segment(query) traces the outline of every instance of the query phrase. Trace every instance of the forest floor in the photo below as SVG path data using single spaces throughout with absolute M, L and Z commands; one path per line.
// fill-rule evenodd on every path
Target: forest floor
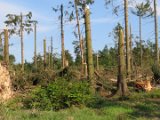
M 138 92 L 140 93 L 133 92 L 130 96 L 130 97 L 125 100 L 119 100 L 121 99 L 115 97 L 113 98 L 105 99 L 97 102 L 89 107 L 84 106 L 78 107 L 74 106 L 68 109 L 57 111 L 47 111 L 29 110 L 25 110 L 21 108 L 17 107 L 18 106 L 14 100 L 6 105 L 0 105 L 0 120 L 160 120 L 160 89 L 156 90 L 154 90 L 150 92 Z

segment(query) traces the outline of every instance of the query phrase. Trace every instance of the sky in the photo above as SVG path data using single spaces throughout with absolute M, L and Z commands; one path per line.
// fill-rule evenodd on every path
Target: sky
M 50 42 L 51 36 L 53 37 L 53 41 L 54 53 L 58 53 L 59 56 L 60 54 L 61 49 L 60 26 L 60 22 L 58 19 L 59 13 L 57 13 L 53 12 L 52 7 L 55 7 L 63 3 L 64 7 L 64 9 L 68 9 L 67 5 L 68 1 L 69 0 L 0 0 L 0 30 L 4 29 L 5 27 L 4 22 L 7 18 L 5 16 L 10 13 L 11 14 L 19 14 L 21 13 L 25 14 L 31 11 L 33 15 L 32 19 L 38 21 L 37 30 L 37 52 L 41 54 L 43 54 L 43 40 L 46 39 L 47 41 L 47 46 L 50 46 Z M 94 4 L 90 6 L 91 16 L 91 27 L 93 50 L 96 52 L 103 49 L 105 45 L 112 47 L 114 46 L 114 42 L 113 37 L 110 37 L 109 35 L 117 24 L 117 23 L 121 23 L 122 27 L 124 24 L 123 9 L 120 9 L 119 16 L 114 15 L 112 11 L 110 5 L 107 9 L 105 5 L 105 0 L 95 0 Z M 69 22 L 65 22 L 64 27 L 64 31 L 65 37 L 64 35 L 65 43 L 65 49 L 70 51 L 70 52 L 74 57 L 74 47 L 72 43 L 74 40 L 78 40 L 74 37 L 73 32 L 75 29 L 75 22 L 69 23 Z M 24 55 L 25 59 L 29 62 L 31 62 L 34 54 L 34 35 L 32 31 L 29 35 L 26 32 L 24 35 Z M 146 40 L 150 39 L 153 43 L 154 41 L 154 29 L 153 18 L 142 19 L 142 39 L 146 41 Z M 15 35 L 14 35 L 9 39 L 10 44 L 14 44 L 10 47 L 10 54 L 13 54 L 16 58 L 16 62 L 19 63 L 21 59 L 20 44 L 20 37 Z M 129 24 L 131 24 L 133 34 L 138 36 L 139 29 L 138 28 L 138 17 L 134 15 L 130 14 L 129 17 Z M 160 1 L 158 0 L 157 0 L 158 4 L 158 17 L 159 27 L 160 25 Z M 120 2 L 114 3 L 117 4 L 122 4 L 124 3 L 120 0 L 116 0 Z M 84 33 L 84 28 L 82 24 L 81 23 L 81 28 Z M 134 9 L 130 5 L 130 9 Z M 141 0 L 137 0 L 138 2 L 143 1 Z M 131 4 L 133 5 L 136 3 L 134 2 Z M 66 21 L 66 17 L 65 20 Z

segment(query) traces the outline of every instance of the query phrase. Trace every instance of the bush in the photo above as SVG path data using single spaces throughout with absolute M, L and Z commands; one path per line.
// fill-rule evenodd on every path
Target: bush
M 16 90 L 24 90 L 26 85 L 28 84 L 28 74 L 24 72 L 20 71 L 16 71 L 15 74 L 16 75 L 11 75 L 13 89 Z
M 87 82 L 83 81 L 68 81 L 64 79 L 57 79 L 52 83 L 47 86 L 39 87 L 32 91 L 32 93 L 27 97 L 29 98 L 25 98 L 24 102 L 24 106 L 31 109 L 34 108 L 34 109 L 47 110 L 57 110 L 67 108 L 72 106 L 73 105 L 79 105 L 84 104 L 92 98 L 90 93 L 89 90 L 89 86 Z
M 33 85 L 46 85 L 54 80 L 55 78 L 56 73 L 54 71 L 50 70 L 42 70 L 44 69 L 36 71 L 31 72 L 33 71 L 28 72 L 28 71 L 26 72 L 25 70 L 25 72 L 18 70 L 14 72 L 15 71 L 11 71 L 10 73 L 12 81 L 12 85 L 14 90 L 25 90 L 26 87 L 31 87 Z
M 30 73 L 29 76 L 28 80 L 29 79 L 31 81 L 32 85 L 46 85 L 51 82 L 55 79 L 56 73 L 54 71 L 50 70 L 38 70 L 38 71 Z
M 152 71 L 154 75 L 154 79 L 156 83 L 160 83 L 160 66 L 156 64 L 155 64 L 153 65 L 152 66 Z

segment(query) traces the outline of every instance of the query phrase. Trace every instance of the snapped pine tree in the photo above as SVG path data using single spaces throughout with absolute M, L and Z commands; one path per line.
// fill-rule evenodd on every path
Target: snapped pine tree
M 142 24 L 141 19 L 142 21 L 141 16 L 139 16 L 139 31 L 140 45 L 140 65 L 142 69 L 142 58 L 143 54 L 142 45 L 142 31 L 141 33 L 142 29 L 141 24 Z
M 98 72 L 99 69 L 99 56 L 97 52 L 96 57 L 96 66 Z
M 125 18 L 125 34 L 126 48 L 126 62 L 127 76 L 128 78 L 132 77 L 129 75 L 131 74 L 131 70 L 130 57 L 130 51 L 129 47 L 130 49 L 129 43 L 129 39 L 128 24 L 128 0 L 124 0 L 124 10 L 125 16 L 124 14 Z
M 0 32 L 0 46 L 2 46 L 2 34 Z
M 37 68 L 37 41 L 36 43 L 37 39 L 37 34 L 36 36 L 37 32 L 37 25 L 36 24 L 38 23 L 34 22 L 34 60 L 35 68 Z
M 50 60 L 51 70 L 53 67 L 53 38 L 51 36 L 51 52 L 50 57 L 51 55 Z
M 159 53 L 158 40 L 158 23 L 157 10 L 157 0 L 154 0 L 154 16 L 155 30 L 155 42 L 156 46 L 155 50 L 156 54 L 156 63 L 159 64 Z
M 62 67 L 64 70 L 65 66 L 65 54 L 64 41 L 64 31 L 63 26 L 64 28 L 63 23 L 63 5 L 61 5 L 61 53 Z
M 119 94 L 123 96 L 126 96 L 128 93 L 128 89 L 125 77 L 126 72 L 125 69 L 125 57 L 124 48 L 125 50 L 124 43 L 124 35 L 122 29 L 120 29 L 119 32 L 118 51 L 118 82 L 117 80 L 118 89 L 117 94 Z
M 46 62 L 46 39 L 44 39 L 44 44 L 43 42 L 44 48 L 44 69 L 45 69 L 47 65 Z
M 74 1 L 75 7 L 76 17 L 77 23 L 78 33 L 80 48 L 81 62 L 81 73 L 84 74 L 85 74 L 84 71 L 85 67 L 84 66 L 84 54 L 83 48 L 83 44 L 82 40 L 83 42 L 82 37 L 80 30 L 80 26 L 79 17 L 77 3 L 79 1 L 75 0 Z
M 24 70 L 24 47 L 23 34 L 23 16 L 21 12 L 20 17 L 20 29 L 21 43 L 21 62 L 22 68 L 21 68 L 23 72 Z
M 90 18 L 90 11 L 88 6 L 86 4 L 85 6 L 85 27 L 86 41 L 86 45 L 87 59 L 87 64 L 88 78 L 90 80 L 91 86 L 91 92 L 94 93 L 95 93 L 95 87 L 94 89 L 95 84 L 94 77 L 94 72 L 93 59 L 92 46 L 91 33 Z
M 133 62 L 132 49 L 132 28 L 130 24 L 130 57 L 131 69 L 131 74 L 133 70 Z
M 50 69 L 51 65 L 51 56 L 50 51 L 50 47 L 48 45 L 48 66 Z
M 4 29 L 4 61 L 8 66 L 9 64 L 9 47 L 8 34 L 8 29 Z

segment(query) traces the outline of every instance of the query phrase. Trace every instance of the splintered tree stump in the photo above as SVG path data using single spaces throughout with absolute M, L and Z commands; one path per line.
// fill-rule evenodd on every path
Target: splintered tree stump
M 150 91 L 152 90 L 152 87 L 150 81 L 146 80 L 147 81 L 139 81 L 135 83 L 135 86 L 137 90 Z
M 2 102 L 12 97 L 11 82 L 9 72 L 6 67 L 2 66 L 0 62 L 0 102 Z

